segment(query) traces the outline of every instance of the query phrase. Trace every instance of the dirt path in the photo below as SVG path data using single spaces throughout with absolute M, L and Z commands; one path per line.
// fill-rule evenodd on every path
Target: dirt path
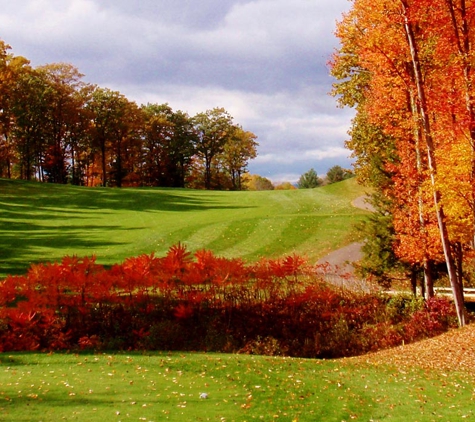
M 356 242 L 337 250 L 333 251 L 318 261 L 317 264 L 328 263 L 333 266 L 337 266 L 347 272 L 353 272 L 354 270 L 352 263 L 359 261 L 362 257 L 361 248 L 364 243 Z M 369 211 L 374 211 L 374 207 L 370 204 L 367 203 L 367 196 L 362 196 L 351 202 L 354 207 Z
M 322 264 L 327 263 L 332 266 L 336 266 L 344 272 L 348 272 L 353 273 L 354 270 L 353 263 L 359 261 L 362 257 L 361 246 L 362 248 L 363 243 L 359 242 L 355 242 L 348 245 L 332 252 L 327 255 L 319 260 L 317 264 Z
M 349 284 L 357 286 L 365 290 L 369 287 L 361 280 L 355 277 L 353 264 L 359 261 L 362 257 L 361 248 L 363 244 L 362 242 L 354 242 L 342 248 L 331 252 L 327 255 L 319 260 L 318 259 L 317 265 L 322 265 L 327 264 L 331 266 L 331 271 L 326 271 L 326 280 L 334 284 L 349 286 Z M 356 199 L 352 202 L 352 206 L 369 211 L 374 211 L 374 208 L 366 202 L 367 197 L 363 196 Z

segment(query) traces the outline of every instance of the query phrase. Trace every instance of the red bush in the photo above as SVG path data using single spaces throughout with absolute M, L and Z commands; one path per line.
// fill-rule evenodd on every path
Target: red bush
M 389 301 L 380 296 L 358 294 L 334 288 L 322 281 L 302 258 L 295 255 L 279 260 L 262 260 L 253 264 L 246 264 L 241 260 L 216 257 L 212 252 L 203 250 L 191 255 L 182 244 L 173 246 L 162 259 L 152 254 L 130 258 L 108 270 L 97 264 L 95 258 L 65 257 L 61 262 L 33 265 L 24 277 L 8 277 L 0 282 L 0 350 L 121 349 L 167 349 L 257 352 L 312 357 L 336 357 L 359 354 L 438 334 L 456 323 L 453 307 L 448 301 L 431 299 L 425 306 L 406 306 L 406 299 Z

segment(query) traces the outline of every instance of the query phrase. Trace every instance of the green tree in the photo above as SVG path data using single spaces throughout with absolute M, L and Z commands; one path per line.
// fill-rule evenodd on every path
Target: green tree
M 173 187 L 185 187 L 185 182 L 195 151 L 194 146 L 196 142 L 197 136 L 193 123 L 193 121 L 187 113 L 180 110 L 172 113 L 169 119 L 173 125 L 173 135 L 166 147 L 167 157 L 167 164 L 168 186 Z
M 335 165 L 329 169 L 326 176 L 328 183 L 335 183 L 353 177 L 353 173 L 350 170 L 344 169 L 340 166 L 339 165 Z
M 300 176 L 297 185 L 299 189 L 310 189 L 315 188 L 321 185 L 323 182 L 318 176 L 316 171 L 312 168 L 310 170 Z
M 141 107 L 145 117 L 144 132 L 144 176 L 147 185 L 173 187 L 184 187 L 187 169 L 194 153 L 193 143 L 196 138 L 193 123 L 188 115 L 182 111 L 174 112 L 168 104 L 150 104 Z
M 215 108 L 204 113 L 197 114 L 194 118 L 195 128 L 197 135 L 195 142 L 195 149 L 198 156 L 204 164 L 204 183 L 205 189 L 211 189 L 212 183 L 212 165 L 215 157 L 223 152 L 225 145 L 233 135 L 234 130 L 233 119 L 229 113 L 223 108 Z

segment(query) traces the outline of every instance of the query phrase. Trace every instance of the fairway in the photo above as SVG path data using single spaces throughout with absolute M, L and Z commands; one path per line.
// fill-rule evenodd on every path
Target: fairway
M 275 258 L 294 253 L 304 256 L 313 262 L 328 252 L 356 240 L 354 224 L 364 218 L 367 212 L 352 207 L 351 201 L 365 192 L 353 179 L 316 189 L 281 191 L 245 191 L 239 192 L 149 188 L 114 189 L 108 188 L 87 188 L 0 179 L 0 277 L 25 272 L 31 263 L 55 261 L 66 255 L 89 256 L 96 255 L 98 263 L 108 265 L 122 261 L 127 257 L 154 252 L 160 256 L 178 242 L 185 244 L 192 252 L 201 249 L 208 249 L 221 256 L 228 258 L 239 257 L 249 261 L 255 261 L 262 257 Z

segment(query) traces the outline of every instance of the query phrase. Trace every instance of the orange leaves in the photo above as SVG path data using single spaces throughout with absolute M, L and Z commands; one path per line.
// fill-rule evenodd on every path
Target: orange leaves
M 472 23 L 475 17 L 474 4 L 452 0 L 355 0 L 336 31 L 342 45 L 333 61 L 333 74 L 339 80 L 335 89 L 342 104 L 357 108 L 357 113 L 352 132 L 353 138 L 348 144 L 353 150 L 366 181 L 393 204 L 389 235 L 394 237 L 393 250 L 400 261 L 418 266 L 430 260 L 443 261 L 442 244 L 446 253 L 449 278 L 454 286 L 458 285 L 451 255 L 451 245 L 459 243 L 463 246 L 461 250 L 472 250 L 475 231 L 475 99 L 473 62 L 475 37 Z M 393 158 L 377 150 L 374 145 L 378 143 L 394 150 Z M 381 140 L 374 137 L 370 125 L 375 125 L 384 136 Z M 461 291 L 457 296 L 457 308 L 462 309 Z

